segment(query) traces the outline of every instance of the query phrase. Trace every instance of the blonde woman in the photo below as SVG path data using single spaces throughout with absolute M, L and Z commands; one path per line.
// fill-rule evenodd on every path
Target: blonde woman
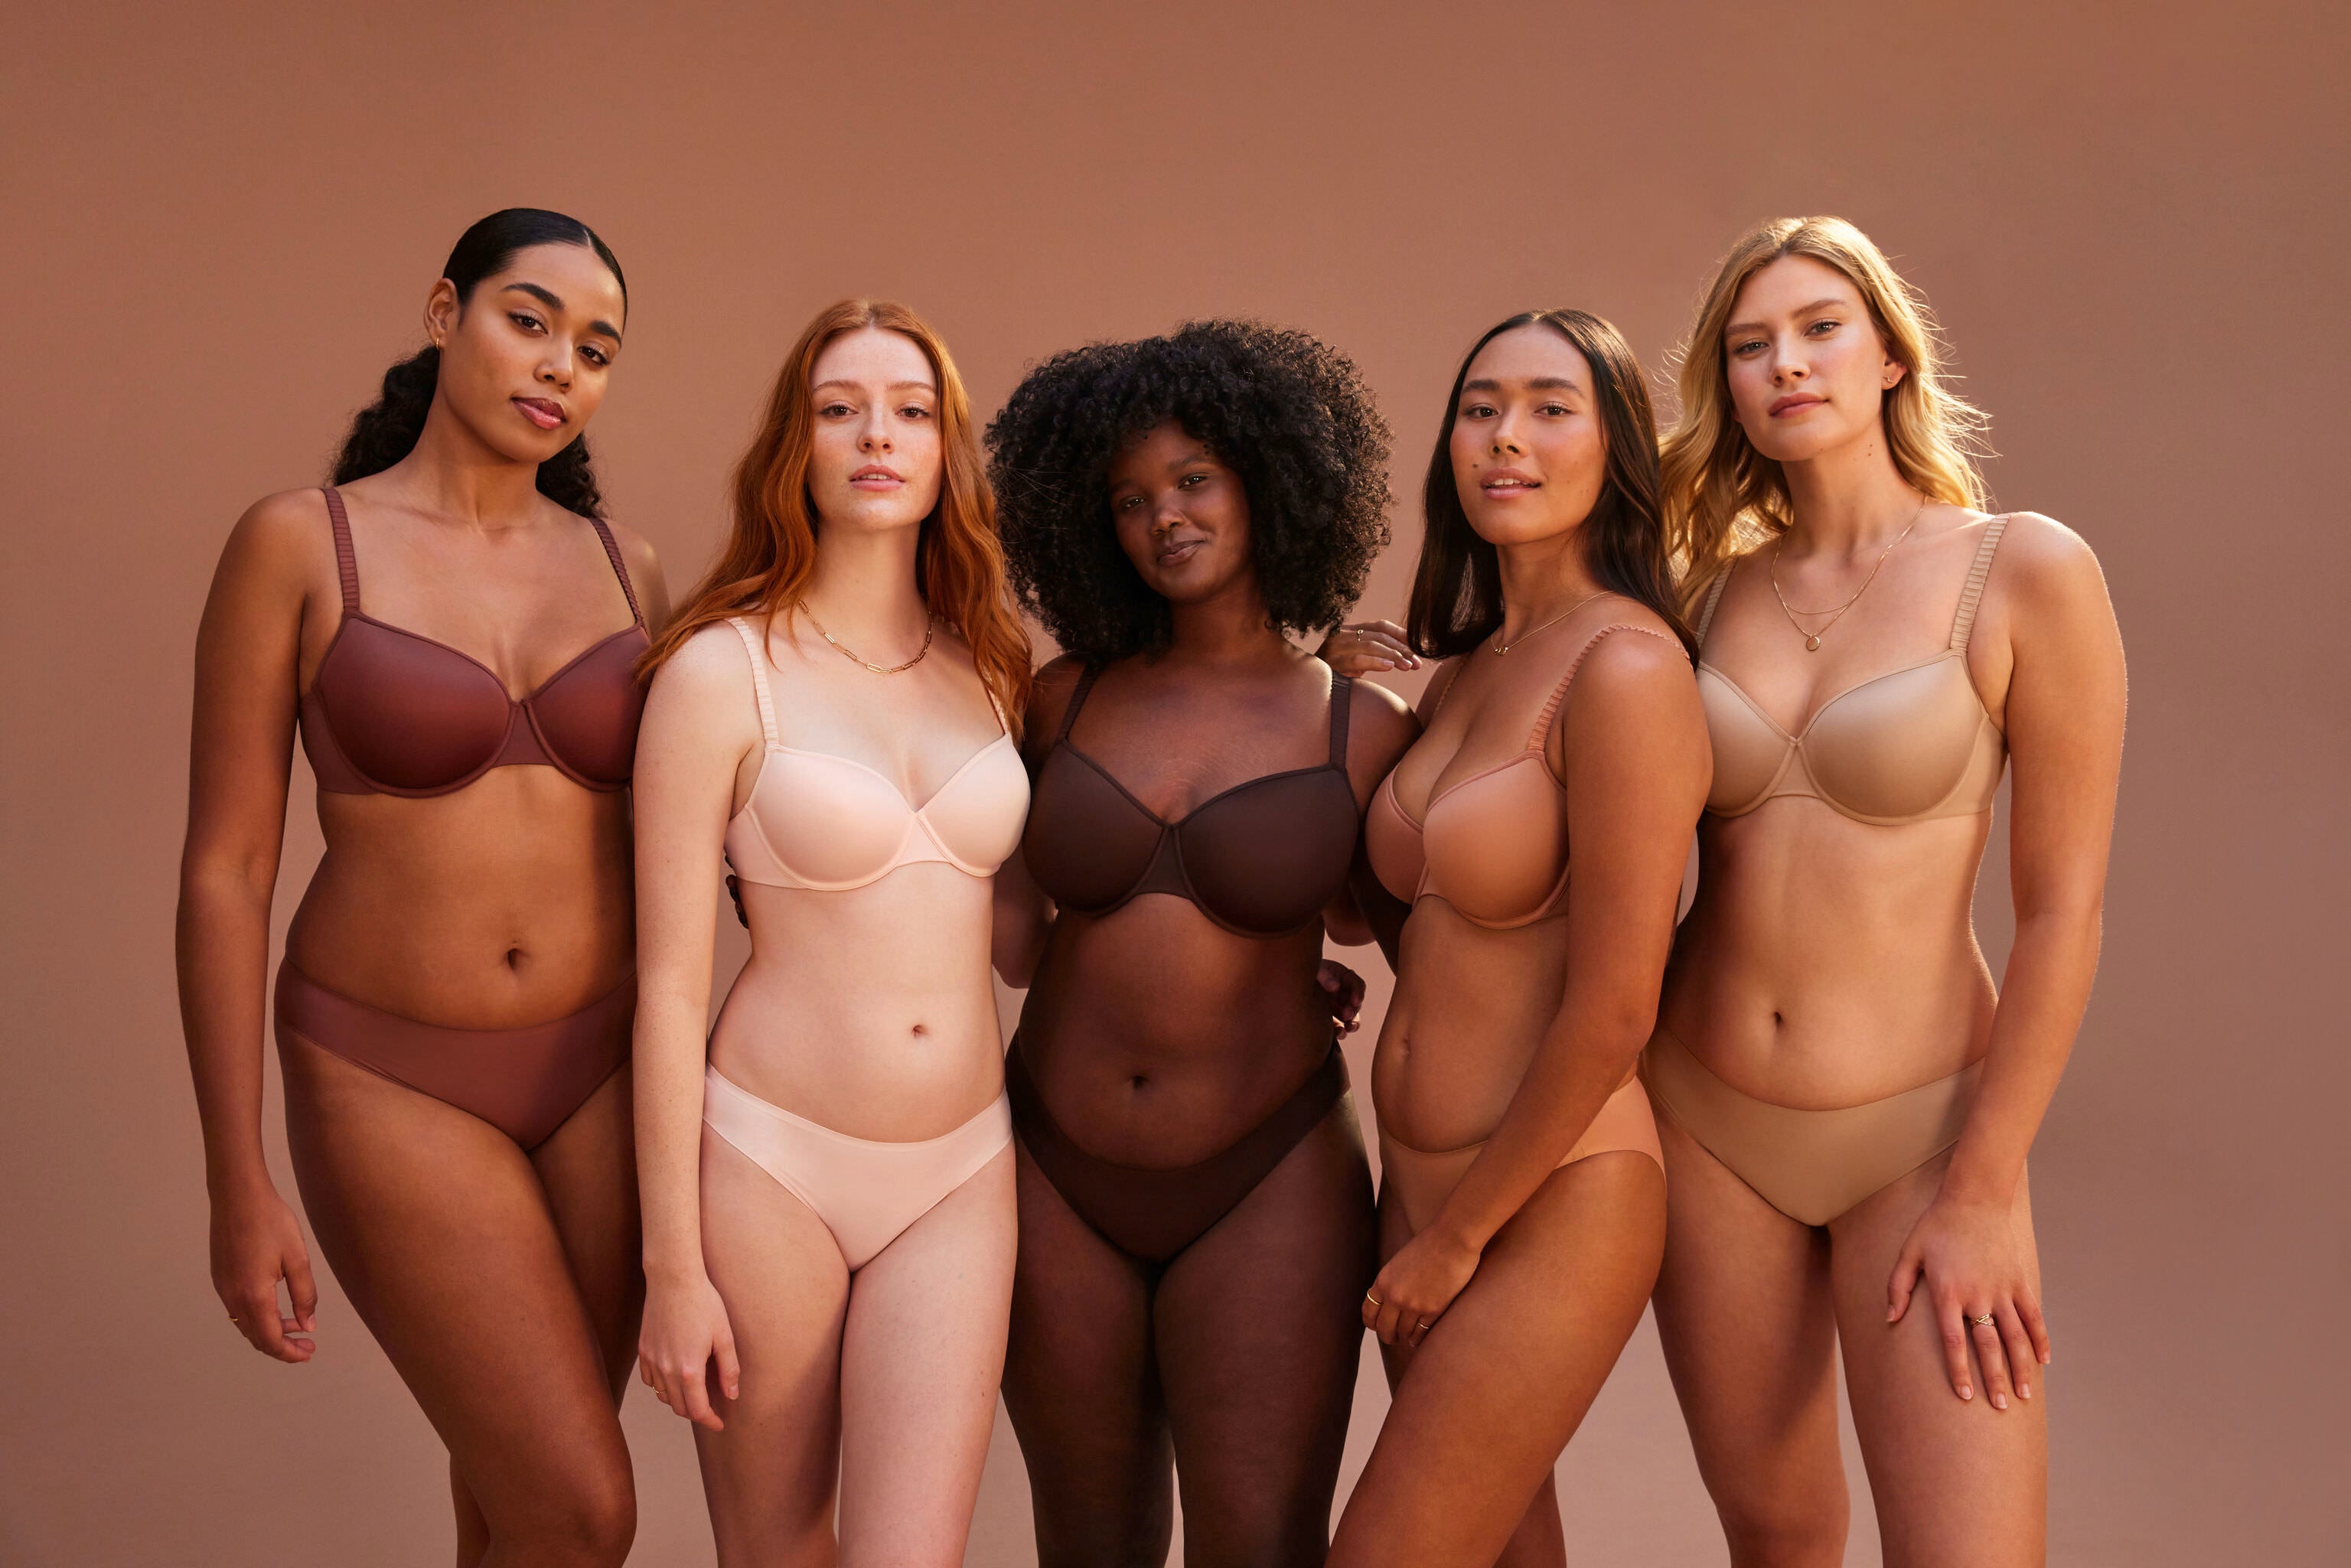
M 1864 233 L 1835 217 L 1765 223 L 1736 244 L 1705 298 L 1680 371 L 1684 417 L 1663 448 L 1667 511 L 1702 651 L 1698 675 L 1714 756 L 1697 902 L 1680 933 L 1643 1071 L 1659 1117 L 1673 1203 L 1656 1307 L 1671 1372 L 1738 1568 L 1841 1563 L 1848 1507 L 1838 1448 L 1834 1359 L 1840 1349 L 1889 1565 L 2039 1563 L 2045 1553 L 2045 1329 L 2025 1158 L 2067 1057 L 2092 985 L 2126 706 L 2122 645 L 2097 562 L 2076 534 L 2037 514 L 1989 515 L 1968 440 L 1980 418 L 1948 389 L 1928 308 Z M 2003 767 L 2011 763 L 2015 946 L 1998 990 L 1974 936 L 1970 904 Z
M 695 1430 L 720 1563 L 959 1564 L 991 1428 L 1006 1343 L 1016 1242 L 1014 1159 L 991 982 L 992 874 L 1018 845 L 1029 794 L 1017 743 L 1029 678 L 1029 648 L 1007 593 L 992 507 L 962 384 L 937 335 L 904 307 L 852 298 L 820 313 L 786 360 L 756 441 L 737 470 L 733 534 L 724 554 L 651 651 L 636 820 L 642 975 L 636 1103 L 648 1290 L 640 1375 Z M 705 1041 L 722 852 L 737 875 L 753 951 Z

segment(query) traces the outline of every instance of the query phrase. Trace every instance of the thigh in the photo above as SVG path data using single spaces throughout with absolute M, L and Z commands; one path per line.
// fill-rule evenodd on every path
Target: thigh
M 838 1456 L 841 1341 L 849 1289 L 849 1271 L 829 1228 L 799 1197 L 705 1126 L 701 1145 L 701 1209 L 706 1269 L 726 1307 L 740 1364 L 739 1398 L 726 1401 L 711 1378 L 711 1403 L 726 1426 L 719 1433 L 694 1427 L 719 1562 L 727 1567 L 831 1563 L 833 1555 L 833 1510 Z
M 1889 1568 L 2038 1564 L 2046 1559 L 2046 1367 L 2035 1367 L 2032 1400 L 2012 1399 L 2005 1411 L 1991 1406 L 1979 1369 L 1974 1400 L 1961 1401 L 1949 1385 L 1929 1293 L 1922 1282 L 1901 1322 L 1886 1323 L 1887 1281 L 1912 1225 L 1934 1199 L 1949 1158 L 1948 1154 L 1867 1198 L 1832 1226 L 1834 1285 L 1849 1395 Z M 2039 1291 L 2028 1192 L 2019 1185 L 2016 1222 Z
M 453 1469 L 494 1541 L 592 1542 L 624 1552 L 633 1527 L 633 1487 L 609 1376 L 543 1186 L 528 1155 L 506 1135 L 473 1115 L 361 1069 L 289 1034 L 284 1052 L 289 1142 L 302 1197 L 324 1258 L 451 1452 Z
M 1029 1470 L 1039 1557 L 1043 1568 L 1161 1568 L 1172 1534 L 1171 1446 L 1152 1341 L 1152 1271 L 1113 1246 L 1075 1214 L 1016 1140 L 1019 1241 L 1002 1392 Z
M 962 1563 L 1002 1378 L 1017 1240 L 1014 1155 L 1008 1145 L 860 1269 L 852 1284 L 841 1362 L 841 1557 L 846 1568 L 955 1568 Z
M 1763 1200 L 1667 1116 L 1659 1117 L 1671 1191 L 1665 1256 L 1653 1303 L 1666 1361 L 1690 1432 L 1700 1474 L 1721 1513 L 1736 1562 L 1841 1563 L 1848 1506 L 1836 1411 L 1836 1332 L 1826 1234 L 1790 1218 Z
M 1424 1339 L 1405 1367 L 1385 1424 L 1340 1525 L 1330 1560 L 1334 1563 L 1484 1564 L 1493 1563 L 1522 1524 L 1531 1502 L 1638 1322 L 1658 1270 L 1665 1222 L 1665 1183 L 1656 1164 L 1641 1154 L 1617 1150 L 1580 1160 L 1555 1172 L 1489 1243 L 1469 1284 Z
M 595 1334 L 617 1402 L 634 1364 L 644 1295 L 640 1214 L 635 1166 L 631 1071 L 624 1064 L 530 1157 L 545 1190 L 557 1229 Z
M 1176 1450 L 1188 1564 L 1320 1564 L 1327 1552 L 1330 1515 L 1360 1361 L 1361 1299 L 1375 1270 L 1376 1246 L 1369 1173 L 1351 1101 L 1343 1100 L 1238 1207 L 1172 1262 L 1162 1280 L 1153 1308 L 1157 1354 Z

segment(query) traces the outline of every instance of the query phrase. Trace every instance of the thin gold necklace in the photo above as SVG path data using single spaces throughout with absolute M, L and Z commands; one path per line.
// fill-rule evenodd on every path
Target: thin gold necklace
M 1767 575 L 1780 605 L 1792 628 L 1804 639 L 1807 652 L 1818 652 L 1823 635 L 1858 601 L 1895 549 L 1908 537 L 1922 517 L 1928 497 L 1922 494 L 1917 510 L 1906 528 L 1886 548 L 1861 585 L 1848 600 L 1833 608 L 1799 610 L 1789 605 L 1777 582 L 1776 566 L 1787 538 L 1783 532 L 1767 567 Z M 1817 632 L 1808 632 L 1796 620 L 1797 615 L 1831 617 Z
M 825 642 L 844 656 L 875 674 L 891 675 L 909 670 L 923 661 L 931 646 L 935 629 L 936 617 L 926 613 L 925 632 L 922 646 L 915 655 L 904 663 L 893 666 L 882 666 L 865 660 L 830 633 L 803 600 L 796 601 L 800 612 L 805 614 Z
M 1496 656 L 1502 656 L 1537 633 L 1562 621 L 1583 605 L 1606 595 L 1609 591 L 1602 590 L 1578 600 L 1558 613 L 1540 624 L 1522 632 L 1516 638 L 1506 643 L 1499 640 L 1498 627 L 1489 649 Z

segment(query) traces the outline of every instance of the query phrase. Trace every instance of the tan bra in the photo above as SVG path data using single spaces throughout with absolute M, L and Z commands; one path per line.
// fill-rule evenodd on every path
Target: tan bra
M 1714 773 L 1707 810 L 1725 818 L 1748 814 L 1773 798 L 1810 796 L 1854 821 L 1894 826 L 1990 810 L 2006 762 L 2006 742 L 1968 675 L 1967 651 L 1977 610 L 2006 517 L 1991 518 L 1961 592 L 1946 651 L 1932 659 L 1864 681 L 1823 703 L 1796 735 L 1782 728 L 1729 675 L 1703 659 L 1706 632 L 1737 563 L 1725 567 L 1708 596 L 1696 629 L 1700 646 L 1698 678 L 1713 749 Z

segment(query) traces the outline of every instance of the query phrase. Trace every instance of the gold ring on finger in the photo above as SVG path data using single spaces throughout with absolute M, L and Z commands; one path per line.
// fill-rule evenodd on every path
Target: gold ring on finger
M 1367 1291 L 1364 1299 L 1376 1309 L 1384 1305 L 1377 1297 Z
M 1992 1326 L 1996 1322 L 1994 1314 L 1990 1312 L 1980 1315 L 1970 1316 L 1967 1321 L 1978 1326 Z

